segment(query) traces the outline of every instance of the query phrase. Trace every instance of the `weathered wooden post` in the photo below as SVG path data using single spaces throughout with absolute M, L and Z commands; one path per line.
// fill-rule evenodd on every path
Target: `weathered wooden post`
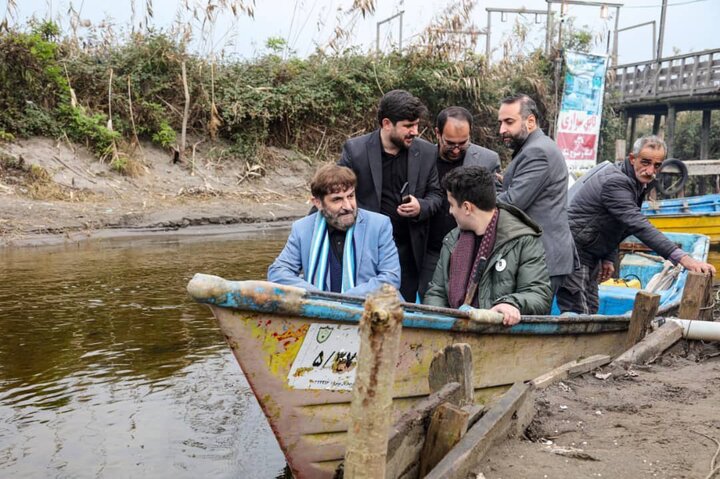
M 643 291 L 639 291 L 636 295 L 634 305 L 626 338 L 626 349 L 629 349 L 643 338 L 650 323 L 657 313 L 660 299 L 660 295 Z
M 359 329 L 361 342 L 358 358 L 358 368 L 354 385 L 351 407 L 351 419 L 348 433 L 344 467 L 344 477 L 350 479 L 373 478 L 385 478 L 388 432 L 391 423 L 392 407 L 392 392 L 402 326 L 403 310 L 400 304 L 397 291 L 389 285 L 384 285 L 380 291 L 369 296 L 365 302 L 365 308 Z
M 700 319 L 703 320 L 712 320 L 712 310 L 706 307 L 711 303 L 712 287 L 712 277 L 706 273 L 689 272 L 683 292 L 682 298 L 678 314 L 678 318 L 694 320 Z
M 450 401 L 457 406 L 464 406 L 473 404 L 473 395 L 474 391 L 472 381 L 472 351 L 469 344 L 462 343 L 458 343 L 446 347 L 441 351 L 436 353 L 430 365 L 428 380 L 431 393 L 438 391 L 447 384 L 453 382 L 461 383 L 461 387 Z
M 420 472 L 419 477 L 423 477 L 439 463 L 443 458 L 459 441 L 466 432 L 471 412 L 460 407 L 473 405 L 472 351 L 469 344 L 459 343 L 448 346 L 441 351 L 435 354 L 430 366 L 428 379 L 431 393 L 439 390 L 446 384 L 457 381 L 461 386 L 448 402 L 440 405 L 434 412 L 431 419 L 426 438 L 420 458 Z

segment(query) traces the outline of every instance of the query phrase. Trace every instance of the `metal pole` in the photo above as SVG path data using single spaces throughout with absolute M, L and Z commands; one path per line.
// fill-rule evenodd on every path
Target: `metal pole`
M 380 39 L 380 26 L 381 22 L 377 22 L 376 25 L 376 56 L 380 57 L 380 45 L 379 47 Z
M 658 61 L 662 58 L 663 50 L 663 46 L 665 30 L 666 17 L 667 9 L 667 0 L 663 0 L 662 5 L 660 24 L 658 43 L 656 59 Z
M 657 43 L 656 28 L 656 23 L 653 19 L 652 24 L 652 58 L 653 60 L 657 59 L 656 48 Z
M 380 53 L 380 25 L 391 21 L 396 18 L 400 17 L 400 36 L 402 37 L 402 17 L 404 13 L 404 10 L 398 13 L 391 16 L 383 20 L 376 23 L 376 54 L 379 55 Z M 401 45 L 402 38 L 400 40 L 400 47 Z
M 403 27 L 403 18 L 404 10 L 400 12 L 399 23 L 399 53 L 402 54 L 402 47 Z
M 549 1 L 547 1 L 546 26 L 545 52 L 546 56 L 550 55 L 551 44 L 552 38 L 552 3 Z
M 491 57 L 490 59 L 491 53 L 491 11 L 487 11 L 487 17 L 486 40 L 486 60 L 488 67 L 491 62 Z
M 618 66 L 618 35 L 619 19 L 620 7 L 616 7 L 615 22 L 614 36 L 613 43 L 613 66 Z

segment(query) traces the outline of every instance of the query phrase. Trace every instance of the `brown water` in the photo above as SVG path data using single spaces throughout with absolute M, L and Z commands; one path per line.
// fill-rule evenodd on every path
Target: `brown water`
M 130 240 L 94 242 L 67 247 L 0 251 L 0 477 L 233 477 L 274 478 L 282 471 L 285 461 L 244 378 L 207 307 L 192 303 L 185 293 L 185 286 L 195 272 L 205 272 L 239 280 L 264 278 L 267 266 L 284 244 L 286 231 L 241 237 Z

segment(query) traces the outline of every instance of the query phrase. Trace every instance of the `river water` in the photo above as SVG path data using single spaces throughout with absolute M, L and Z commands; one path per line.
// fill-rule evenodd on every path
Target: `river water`
M 264 278 L 266 269 L 283 245 L 288 231 L 279 229 L 244 234 L 89 241 L 70 246 L 0 250 L 0 478 L 167 477 L 274 478 L 283 472 L 285 461 L 241 371 L 208 309 L 189 300 L 184 288 L 194 272 L 204 272 L 238 280 Z M 717 265 L 720 255 L 715 249 L 710 258 Z
M 267 267 L 285 243 L 286 229 L 242 235 L 180 238 L 164 237 L 87 242 L 63 247 L 0 250 L 0 477 L 69 477 L 188 477 L 274 478 L 282 472 L 285 461 L 255 399 L 207 307 L 192 303 L 184 289 L 194 272 L 203 272 L 240 280 L 264 278 Z

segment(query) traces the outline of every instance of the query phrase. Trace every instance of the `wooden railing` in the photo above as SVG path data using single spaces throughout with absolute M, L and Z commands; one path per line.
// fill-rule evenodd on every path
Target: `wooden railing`
M 662 99 L 712 93 L 720 93 L 720 49 L 715 49 L 663 58 L 659 60 L 652 60 L 629 64 L 620 65 L 614 68 L 614 78 L 609 84 L 610 89 L 617 93 L 611 100 L 623 103 L 643 100 Z

